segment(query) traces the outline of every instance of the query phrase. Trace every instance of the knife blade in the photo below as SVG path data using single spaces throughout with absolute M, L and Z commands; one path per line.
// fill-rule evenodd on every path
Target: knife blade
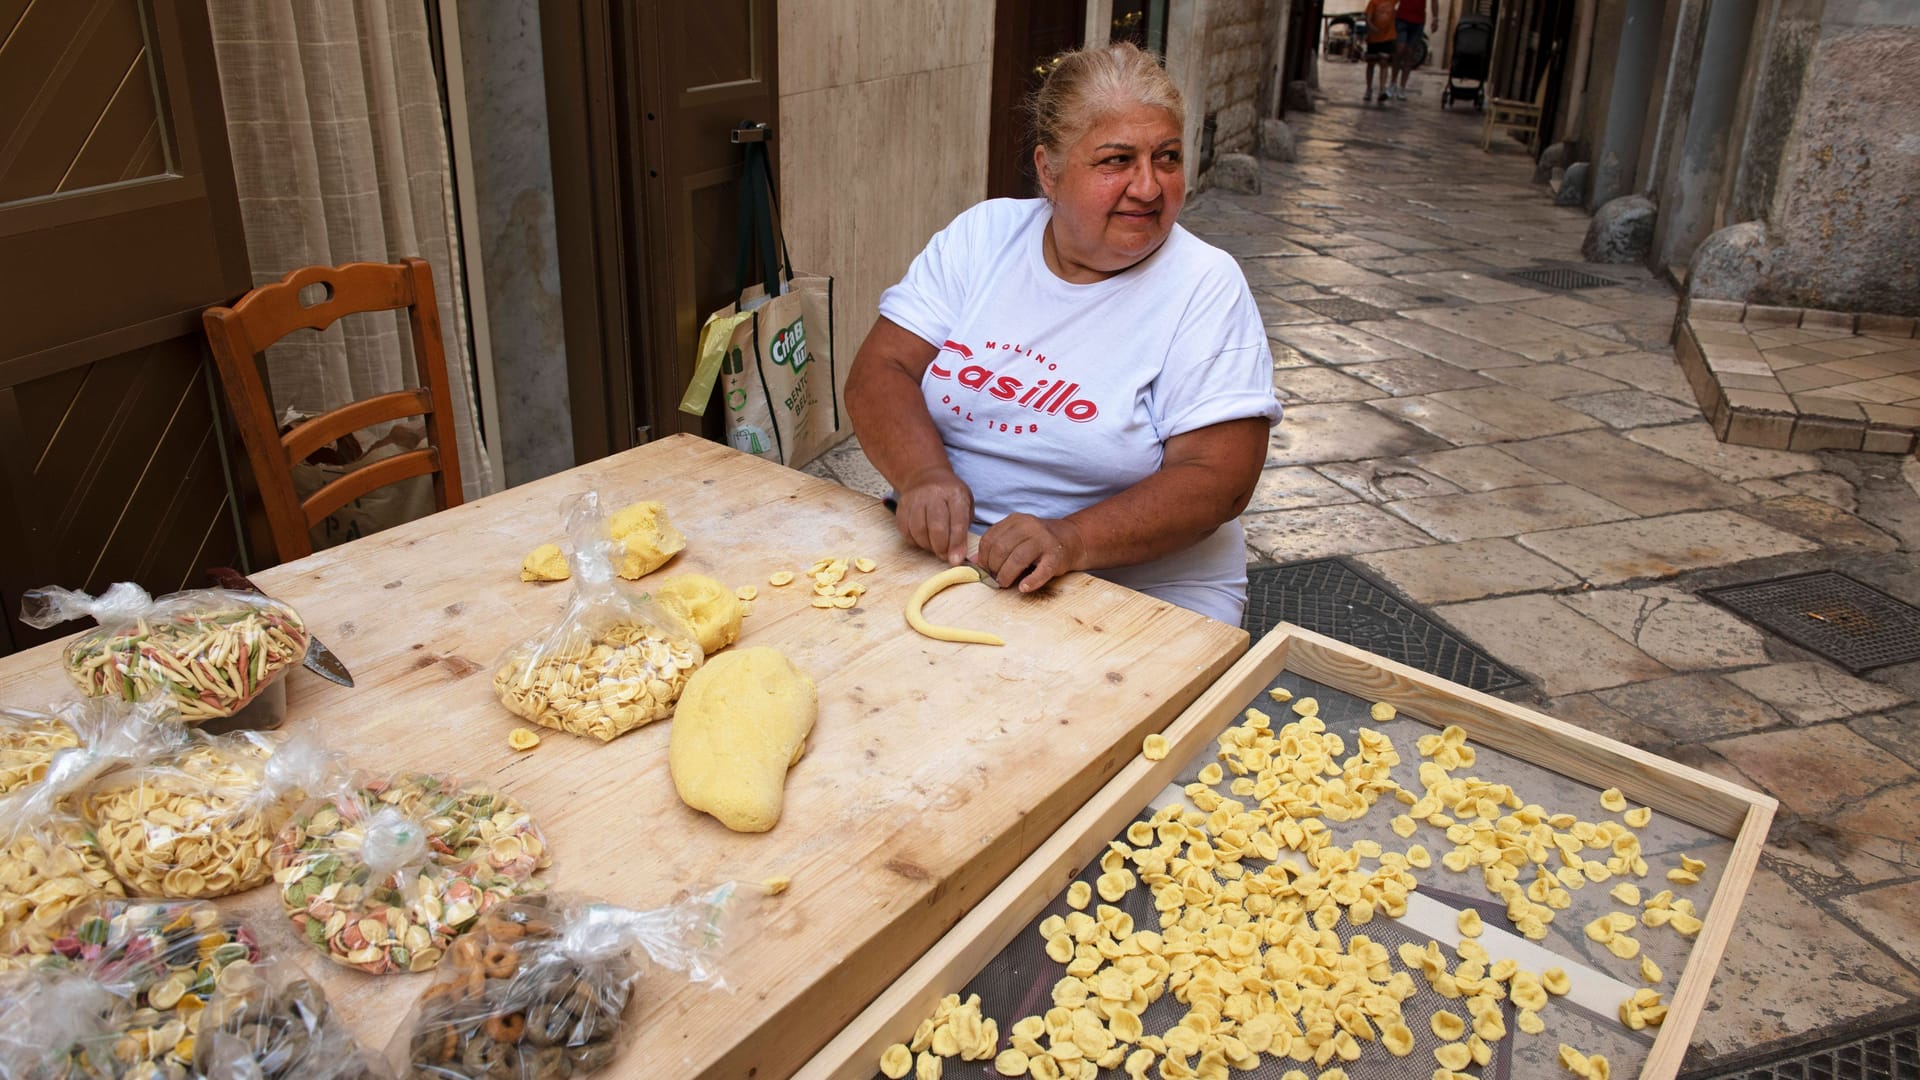
M 307 669 L 334 683 L 351 688 L 355 685 L 351 674 L 342 661 L 309 630 L 309 644 L 302 662 Z M 269 595 L 236 570 L 228 567 L 211 567 L 206 571 L 208 578 L 218 587 L 237 591 L 250 592 L 265 596 Z

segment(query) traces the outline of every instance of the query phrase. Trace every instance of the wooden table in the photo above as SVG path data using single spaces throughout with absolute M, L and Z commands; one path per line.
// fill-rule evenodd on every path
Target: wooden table
M 885 507 L 866 496 L 689 436 L 676 436 L 255 575 L 260 586 L 291 603 L 352 669 L 359 687 L 339 688 L 300 669 L 290 676 L 288 726 L 318 726 L 362 767 L 435 769 L 490 780 L 525 803 L 547 833 L 557 863 L 547 876 L 555 888 L 648 909 L 687 889 L 789 874 L 789 892 L 755 901 L 730 941 L 725 970 L 735 992 L 644 983 L 629 1017 L 639 1029 L 611 1075 L 736 1078 L 788 1076 L 959 919 L 1246 649 L 1246 633 L 1082 574 L 1033 596 L 969 586 L 942 595 L 930 608 L 937 621 L 996 630 L 1006 648 L 938 643 L 910 632 L 901 615 L 908 594 L 942 564 L 899 540 Z M 613 507 L 644 498 L 664 501 L 689 546 L 659 574 L 695 571 L 760 590 L 741 643 L 778 647 L 820 685 L 820 714 L 806 757 L 790 772 L 783 820 L 770 834 L 738 835 L 678 802 L 665 763 L 669 723 L 650 725 L 608 744 L 549 731 L 536 751 L 515 755 L 504 743 L 516 720 L 492 696 L 491 665 L 509 645 L 552 624 L 568 601 L 569 585 L 520 583 L 518 562 L 537 543 L 561 540 L 560 502 L 591 489 Z M 252 917 L 271 947 L 306 964 L 369 1047 L 387 1045 L 426 976 L 372 977 L 332 965 L 294 936 L 270 887 L 222 902 Z M 813 609 L 806 580 L 773 589 L 767 576 L 831 555 L 877 559 L 858 608 Z M 31 705 L 71 697 L 54 643 L 0 660 L 0 704 Z

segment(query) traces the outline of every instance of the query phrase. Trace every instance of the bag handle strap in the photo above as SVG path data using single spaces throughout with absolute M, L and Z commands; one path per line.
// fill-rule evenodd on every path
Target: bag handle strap
M 744 165 L 741 181 L 736 253 L 736 293 L 745 292 L 753 268 L 752 252 L 757 245 L 761 257 L 760 280 L 767 296 L 777 295 L 782 281 L 791 282 L 793 275 L 791 263 L 777 216 L 777 204 L 766 145 L 769 132 L 765 123 L 742 123 L 733 130 L 733 141 L 743 146 Z

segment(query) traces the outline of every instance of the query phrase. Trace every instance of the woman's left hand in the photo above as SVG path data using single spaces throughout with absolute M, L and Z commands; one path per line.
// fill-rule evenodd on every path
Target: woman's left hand
M 1058 576 L 1083 567 L 1086 555 L 1085 545 L 1077 526 L 1065 519 L 1045 519 L 1022 513 L 1007 516 L 986 531 L 979 542 L 978 563 L 1004 587 L 1011 587 L 1018 579 L 1020 592 L 1032 592 Z

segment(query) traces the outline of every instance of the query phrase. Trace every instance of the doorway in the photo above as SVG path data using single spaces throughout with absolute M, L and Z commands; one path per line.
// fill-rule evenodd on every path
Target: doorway
M 1084 39 L 1087 0 L 996 0 L 987 189 L 987 197 L 1034 197 L 1041 193 L 1032 165 L 1028 125 L 1024 110 L 1025 101 L 1051 70 L 1049 61 L 1059 53 L 1078 47 Z

